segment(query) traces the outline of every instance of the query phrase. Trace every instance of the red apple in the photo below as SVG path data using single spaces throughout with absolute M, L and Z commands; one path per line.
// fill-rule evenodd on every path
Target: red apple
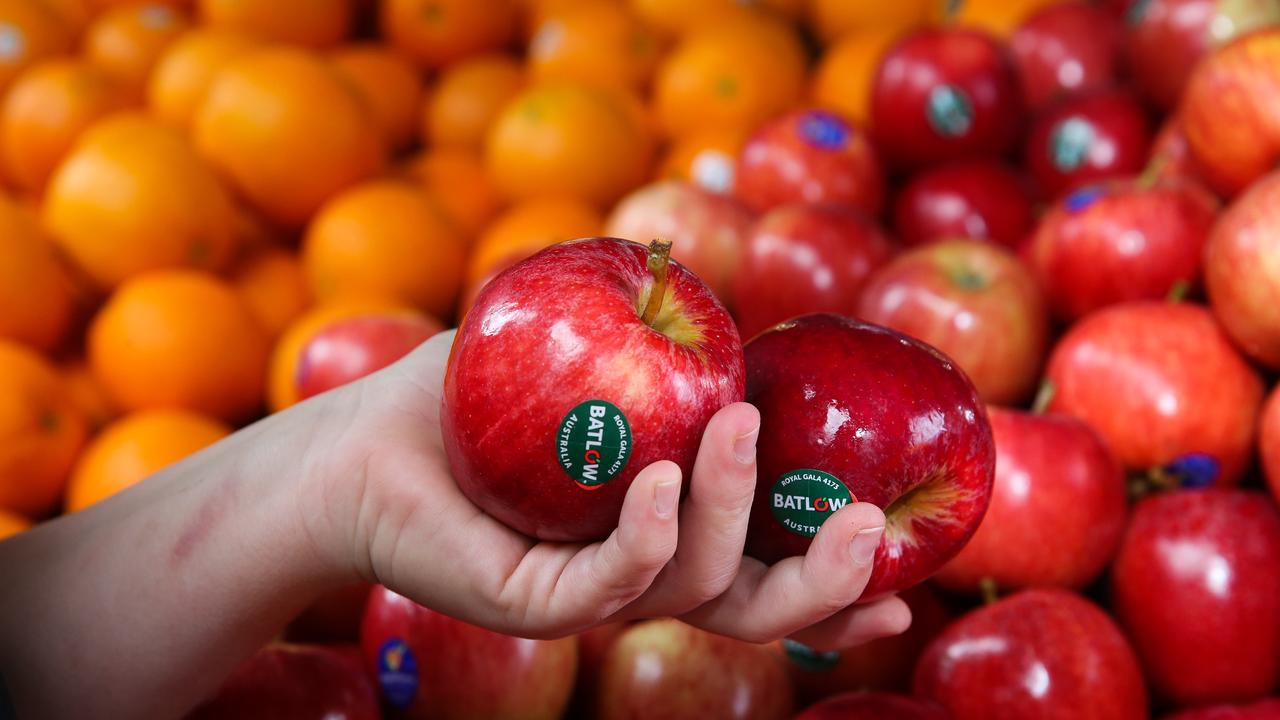
M 850 693 L 828 699 L 810 707 L 795 717 L 794 720 L 948 720 L 948 715 L 937 704 L 906 696 L 881 693 Z
M 901 597 L 911 609 L 912 620 L 909 629 L 900 635 L 885 637 L 846 650 L 819 652 L 795 641 L 785 640 L 776 647 L 786 656 L 789 671 L 800 705 L 806 705 L 834 695 L 855 691 L 909 692 L 913 670 L 923 649 L 951 620 L 950 612 L 930 584 L 921 584 L 902 592 Z
M 1170 715 L 1164 716 L 1163 720 L 1280 720 L 1280 699 L 1271 698 L 1245 705 L 1221 705 L 1184 711 Z
M 264 648 L 238 666 L 213 697 L 203 703 L 187 716 L 188 720 L 314 720 L 318 718 L 344 718 L 348 720 L 376 720 L 381 717 L 376 692 L 364 670 L 359 650 L 354 646 L 315 646 L 274 644 Z
M 1280 90 L 1280 27 L 1242 36 L 1205 57 L 1195 68 L 1187 85 L 1180 111 L 1182 126 L 1199 175 L 1218 193 L 1229 197 L 1241 192 L 1255 180 L 1273 169 L 1280 158 L 1280 116 L 1274 109 Z
M 991 407 L 988 411 L 996 446 L 996 466 L 991 503 L 976 533 L 962 551 L 935 575 L 935 581 L 948 588 L 977 593 L 988 578 L 1003 589 L 1054 586 L 1081 590 L 1095 579 L 1115 555 L 1127 516 L 1127 494 L 1123 469 L 1097 434 L 1082 422 L 1068 416 L 1030 413 Z
M 928 343 L 956 361 L 973 382 L 982 400 L 989 403 L 1014 404 L 1027 400 L 1035 388 L 1048 343 L 1049 319 L 1043 295 L 1029 271 L 1010 251 L 977 240 L 949 240 L 909 250 L 873 274 L 864 289 L 857 313 L 861 319 L 894 329 Z
M 941 703 L 953 720 L 1142 720 L 1148 718 L 1147 699 L 1140 668 L 1132 650 L 1119 628 L 1102 610 L 1075 593 L 1058 589 L 1037 589 L 1023 591 L 976 610 L 961 618 L 934 640 L 921 659 L 915 674 L 915 695 Z
M 592 717 L 599 700 L 599 687 L 605 659 L 616 640 L 630 625 L 624 622 L 609 622 L 578 634 L 578 668 L 573 697 L 567 717 Z
M 671 241 L 673 245 L 672 255 L 702 279 L 722 301 L 730 297 L 732 280 L 739 268 L 745 242 L 755 216 L 732 197 L 711 192 L 683 181 L 667 180 L 642 187 L 621 200 L 607 220 L 605 234 L 647 244 L 655 238 Z
M 1258 181 L 1223 213 L 1210 234 L 1205 254 L 1205 285 L 1214 313 L 1233 340 L 1252 358 L 1272 368 L 1280 368 L 1280 173 L 1273 173 Z
M 1204 0 L 1134 0 L 1128 12 L 1128 29 L 1125 41 L 1127 66 L 1135 83 L 1153 103 L 1163 110 L 1175 109 L 1197 61 L 1216 46 L 1251 30 L 1280 22 L 1280 7 L 1270 1 Z
M 790 717 L 794 698 L 783 664 L 767 646 L 751 644 L 709 633 L 672 619 L 646 621 L 628 628 L 613 644 L 604 661 L 597 715 L 598 720 L 699 720 L 706 718 L 769 720 Z
M 890 259 L 894 247 L 875 222 L 854 208 L 835 205 L 787 205 L 763 215 L 748 236 L 741 267 L 734 280 L 733 305 L 741 337 L 750 338 L 778 322 L 803 314 L 823 311 L 853 313 L 868 275 Z
M 1127 468 L 1150 473 L 1181 475 L 1189 473 L 1194 484 L 1238 482 L 1250 459 L 1263 391 L 1262 380 L 1235 349 L 1207 309 L 1193 304 L 1147 302 L 1119 305 L 1096 312 L 1069 329 L 1050 354 L 1046 375 L 1054 390 L 1048 409 L 1077 417 L 1095 429 Z
M 1058 4 L 1051 4 L 1033 14 L 1016 29 L 1010 41 L 1010 50 L 1021 81 L 1021 86 L 1029 107 L 1034 110 L 1042 109 L 1061 98 L 1109 86 L 1116 80 L 1123 35 L 1122 22 L 1115 14 L 1095 4 L 1075 1 Z
M 1022 122 L 1023 104 L 1016 74 L 1001 44 L 979 30 L 952 27 L 920 30 L 898 42 L 883 58 L 873 81 L 870 114 L 873 134 L 885 160 L 897 170 L 912 170 L 949 160 L 1001 155 L 1018 143 Z
M 743 398 L 744 370 L 740 339 L 729 315 L 701 281 L 681 264 L 667 261 L 664 253 L 615 238 L 593 238 L 554 245 L 513 267 L 487 285 L 457 332 L 445 377 L 441 417 L 445 448 L 459 489 L 483 510 L 520 532 L 545 540 L 574 541 L 601 539 L 615 528 L 627 489 L 639 470 L 658 460 L 675 460 L 688 478 L 706 423 L 719 408 Z
M 894 228 L 904 244 L 913 246 L 944 239 L 961 238 L 984 239 L 1013 248 L 1019 246 L 1029 235 L 1034 225 L 1034 199 L 1027 180 L 1003 163 L 986 160 L 976 160 L 944 164 L 915 175 L 901 190 L 894 204 Z
M 768 563 L 804 553 L 824 520 L 846 504 L 863 500 L 884 509 L 887 520 L 863 601 L 905 589 L 923 580 L 956 554 L 973 533 L 989 501 L 995 452 L 984 409 L 971 382 L 952 362 L 931 347 L 892 330 L 833 315 L 819 314 L 790 319 L 747 343 L 747 399 L 758 407 L 763 419 L 757 447 L 759 479 L 747 537 L 747 553 Z
M 885 191 L 883 173 L 874 148 L 869 138 L 849 121 L 829 111 L 808 109 L 795 111 L 767 123 L 750 138 L 740 154 L 734 175 L 736 179 L 735 193 L 748 207 L 760 212 L 788 203 L 834 203 L 852 205 L 873 216 L 879 212 L 883 204 Z
M 1187 181 L 1143 179 L 1135 181 L 1119 181 L 1078 190 L 1059 201 L 1045 216 L 1026 250 L 1026 259 L 1044 290 L 1055 317 L 1070 322 L 1108 305 L 1131 301 L 1167 298 L 1176 287 L 1193 287 L 1199 282 L 1205 245 L 1216 215 L 1216 201 L 1197 186 Z
M 1133 640 L 1155 695 L 1181 705 L 1250 701 L 1271 693 L 1280 683 L 1280 515 L 1271 499 L 1258 492 L 1219 488 L 1175 491 L 1152 496 L 1138 503 L 1112 570 L 1114 612 Z
M 1024 163 L 1045 193 L 1052 197 L 1098 181 L 1137 173 L 1146 165 L 1150 135 L 1150 131 L 1143 107 L 1127 90 L 1106 89 L 1062 99 L 1036 117 L 1031 127 L 1024 150 Z
M 1280 390 L 1273 389 L 1264 405 L 1259 426 L 1259 448 L 1266 482 L 1274 498 L 1280 499 Z
M 1178 178 L 1200 182 L 1180 119 L 1176 114 L 1168 118 L 1156 135 L 1151 145 L 1148 158 L 1147 169 L 1144 174 L 1150 174 L 1163 179 Z
M 332 591 L 318 599 L 306 610 L 291 622 L 287 630 L 287 637 L 292 641 L 326 643 L 358 641 L 360 627 L 364 613 L 365 605 L 373 586 L 361 581 Z
M 296 373 L 296 384 L 301 400 L 313 396 L 363 377 L 396 361 L 433 335 L 444 329 L 439 322 L 425 316 L 405 313 L 401 314 L 369 315 L 338 320 L 318 331 L 303 347 L 299 355 Z
M 470 718 L 517 719 L 560 718 L 567 707 L 573 687 L 578 657 L 576 637 L 553 640 L 532 640 L 503 635 L 459 621 L 419 605 L 379 585 L 370 596 L 362 628 L 361 643 L 367 671 L 376 679 L 384 704 L 408 720 L 438 720 Z

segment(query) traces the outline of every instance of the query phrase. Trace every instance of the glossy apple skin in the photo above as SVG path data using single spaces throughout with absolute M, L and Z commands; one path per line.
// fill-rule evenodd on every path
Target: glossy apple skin
M 1122 22 L 1115 14 L 1095 4 L 1077 1 L 1050 5 L 1034 13 L 1017 28 L 1010 40 L 1010 49 L 1028 107 L 1034 111 L 1043 109 L 1062 98 L 1104 88 L 1114 83 L 1117 77 L 1123 34 Z
M 747 343 L 747 399 L 761 411 L 762 425 L 757 445 L 758 479 L 747 539 L 747 553 L 768 563 L 804 553 L 813 538 L 789 530 L 772 514 L 773 486 L 783 475 L 797 469 L 815 469 L 835 476 L 857 500 L 886 509 L 887 524 L 862 601 L 915 586 L 957 553 L 972 534 L 988 504 L 994 466 L 994 448 L 985 412 L 972 384 L 952 361 L 927 345 L 889 329 L 834 315 L 817 314 L 786 321 Z M 909 502 L 893 503 L 911 492 Z
M 1037 383 L 1048 343 L 1049 317 L 1044 297 L 1034 278 L 1017 257 L 1001 247 L 975 240 L 949 240 L 920 247 L 906 252 L 872 275 L 863 291 L 858 308 L 858 318 L 896 330 L 926 342 L 957 362 L 971 379 L 984 403 L 1016 404 L 1029 399 Z
M 1165 299 L 1177 284 L 1196 286 L 1202 273 L 1204 248 L 1217 213 L 1216 201 L 1194 183 L 1176 180 L 1121 181 L 1080 189 L 1059 201 L 1048 211 L 1025 251 L 1026 259 L 1046 295 L 1053 315 L 1066 323 L 1104 307 L 1129 301 Z
M 457 332 L 446 372 L 441 417 L 445 448 L 459 489 L 483 510 L 519 531 L 542 540 L 573 541 L 601 539 L 615 528 L 627 487 L 642 468 L 659 460 L 675 460 L 689 478 L 705 424 L 719 408 L 743 398 L 744 368 L 739 336 L 730 316 L 703 283 L 680 263 L 670 263 L 664 316 L 687 328 L 685 342 L 678 342 L 642 322 L 638 310 L 652 285 L 643 246 L 609 237 L 559 243 L 518 264 L 487 285 Z M 588 400 L 604 400 L 620 409 L 630 426 L 631 456 L 613 479 L 588 488 L 575 481 L 560 464 L 557 448 L 561 425 L 574 407 Z
M 1148 497 L 1137 504 L 1112 570 L 1113 604 L 1116 615 L 1135 644 L 1154 694 L 1181 706 L 1253 700 L 1273 692 L 1280 681 L 1280 515 L 1270 497 L 1258 492 L 1219 488 L 1175 491 Z
M 1245 705 L 1220 705 L 1211 707 L 1188 710 L 1164 716 L 1163 720 L 1275 720 L 1280 719 L 1280 699 L 1267 699 Z
M 1210 234 L 1205 254 L 1205 285 L 1214 313 L 1233 340 L 1253 359 L 1272 368 L 1280 368 L 1280 173 L 1273 173 L 1258 181 L 1224 212 Z
M 727 720 L 771 720 L 789 717 L 793 706 L 793 696 L 784 665 L 767 646 L 751 644 L 709 633 L 672 619 L 644 621 L 627 629 L 613 644 L 605 658 L 596 716 L 598 720 L 700 720 L 704 718 L 723 718 Z
M 1079 590 L 1092 583 L 1115 555 L 1125 524 L 1128 508 L 1125 479 L 1122 467 L 1096 433 L 1079 420 L 1063 415 L 1033 413 L 989 407 L 988 416 L 993 430 L 997 459 L 991 502 L 980 526 L 965 548 L 933 577 L 936 583 L 951 589 L 973 593 L 979 592 L 985 578 L 991 578 L 1003 590 L 1050 586 Z
M 312 720 L 319 718 L 338 720 L 378 720 L 381 716 L 376 692 L 364 670 L 359 649 L 354 646 L 316 646 L 273 644 L 260 650 L 236 668 L 215 695 L 186 716 L 190 720 Z
M 730 297 L 732 280 L 739 268 L 746 238 L 756 216 L 733 197 L 708 191 L 683 181 L 667 180 L 642 187 L 621 200 L 606 221 L 605 234 L 645 244 L 656 238 L 673 242 L 672 257 L 685 265 L 708 285 L 724 303 Z
M 393 716 L 414 720 L 445 720 L 475 718 L 525 720 L 560 718 L 566 709 L 573 687 L 578 658 L 577 639 L 570 637 L 553 640 L 537 640 L 512 637 L 476 627 L 421 606 L 379 585 L 371 594 L 362 627 L 361 644 L 366 670 L 374 678 L 382 700 Z M 412 654 L 417 678 L 416 691 L 396 704 L 381 681 L 384 646 L 396 639 Z
M 300 352 L 295 378 L 300 398 L 305 399 L 361 378 L 394 362 L 444 328 L 438 321 L 424 316 L 405 314 L 387 314 L 363 316 L 337 321 L 316 333 Z
M 1047 409 L 1077 417 L 1096 430 L 1126 468 L 1143 472 L 1163 467 L 1192 453 L 1211 456 L 1220 468 L 1216 484 L 1236 484 L 1250 460 L 1264 387 L 1257 373 L 1238 352 L 1206 308 L 1188 303 L 1143 302 L 1115 306 L 1100 311 L 1071 327 L 1051 352 L 1046 374 L 1055 391 Z
M 900 596 L 911 609 L 912 621 L 908 630 L 899 635 L 879 638 L 859 646 L 838 651 L 820 653 L 791 641 L 785 641 L 775 646 L 787 659 L 787 666 L 800 705 L 805 706 L 835 695 L 857 691 L 909 692 L 911 685 L 911 676 L 917 661 L 924 649 L 951 621 L 951 613 L 931 585 L 926 583 L 906 590 Z
M 849 693 L 826 700 L 810 707 L 796 716 L 794 720 L 948 720 L 947 714 L 936 704 L 907 696 L 882 693 Z
M 870 115 L 873 134 L 885 161 L 897 171 L 909 171 L 946 161 L 1005 154 L 1019 139 L 1023 121 L 1023 103 L 1016 73 L 1003 47 L 988 35 L 971 28 L 922 29 L 898 42 L 884 57 L 873 82 Z M 944 112 L 949 108 L 960 112 Z
M 1031 125 L 1024 151 L 1024 163 L 1047 196 L 1054 197 L 1092 183 L 1138 173 L 1146 164 L 1151 133 L 1144 109 L 1128 90 L 1104 89 L 1089 93 L 1062 99 L 1037 116 Z
M 748 140 L 739 156 L 735 176 L 735 194 L 751 209 L 761 212 L 789 203 L 836 203 L 854 206 L 873 216 L 879 213 L 884 203 L 885 183 L 880 162 L 869 137 L 845 118 L 825 110 L 806 109 L 792 112 L 767 123 Z
M 940 240 L 958 238 L 985 239 L 1012 248 L 1021 244 L 1033 230 L 1035 198 L 1026 179 L 1003 163 L 989 160 L 971 160 L 940 165 L 917 174 L 903 187 L 894 204 L 894 228 L 899 239 L 907 246 L 916 246 Z
M 373 587 L 370 583 L 361 582 L 348 585 L 330 592 L 320 598 L 290 623 L 286 633 L 288 639 L 298 642 L 332 643 L 339 642 L 357 642 L 366 602 Z
M 749 338 L 779 322 L 800 315 L 815 312 L 853 313 L 867 278 L 892 257 L 894 246 L 877 224 L 860 211 L 847 206 L 798 204 L 780 207 L 763 215 L 748 235 L 741 267 L 734 279 L 733 306 L 741 337 Z
M 1259 428 L 1259 449 L 1266 482 L 1274 498 L 1280 499 L 1280 391 L 1273 389 L 1263 406 Z

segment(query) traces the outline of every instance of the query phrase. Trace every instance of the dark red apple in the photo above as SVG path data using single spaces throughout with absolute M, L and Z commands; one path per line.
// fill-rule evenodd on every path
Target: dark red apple
M 900 596 L 911 609 L 912 620 L 909 629 L 900 635 L 879 638 L 859 646 L 837 651 L 818 651 L 791 640 L 785 640 L 776 647 L 786 656 L 788 668 L 800 705 L 807 705 L 834 695 L 855 691 L 906 692 L 910 690 L 912 673 L 918 659 L 925 647 L 951 621 L 951 613 L 930 584 L 921 584 L 904 591 Z
M 524 720 L 560 718 L 566 709 L 573 688 L 578 656 L 575 636 L 554 640 L 535 640 L 512 637 L 476 627 L 421 606 L 379 585 L 370 596 L 360 638 L 366 669 L 376 680 L 384 705 L 407 720 L 442 720 L 477 718 Z
M 881 210 L 885 193 L 883 172 L 874 147 L 868 137 L 845 118 L 825 110 L 807 109 L 795 111 L 767 123 L 748 140 L 739 157 L 735 174 L 735 194 L 749 207 L 759 212 L 790 203 L 834 203 L 854 206 L 873 216 Z
M 438 321 L 420 314 L 398 314 L 370 315 L 338 320 L 316 333 L 300 351 L 296 373 L 296 384 L 301 400 L 313 396 L 363 377 L 396 361 L 433 335 L 444 329 Z
M 1033 14 L 1016 29 L 1010 41 L 1010 49 L 1020 79 L 1024 97 L 1032 110 L 1040 110 L 1062 98 L 1109 86 L 1116 80 L 1123 35 L 1123 23 L 1115 14 L 1095 4 L 1077 1 L 1051 4 Z
M 630 627 L 614 642 L 604 661 L 597 714 L 598 720 L 700 720 L 704 718 L 722 718 L 728 720 L 772 720 L 790 717 L 794 698 L 784 666 L 768 646 L 751 644 L 702 631 L 673 619 L 647 621 Z
M 1280 515 L 1271 499 L 1262 493 L 1232 489 L 1170 491 L 1142 500 L 1136 507 L 1112 570 L 1113 603 L 1116 614 L 1133 640 L 1154 694 L 1181 706 L 1253 700 L 1273 692 L 1280 683 Z
M 870 115 L 873 134 L 884 159 L 898 171 L 910 171 L 949 160 L 1002 155 L 1018 143 L 1023 119 L 1023 103 L 1016 73 L 1003 47 L 996 40 L 978 30 L 959 27 L 920 30 L 898 42 L 883 58 L 873 81 Z
M 1045 216 L 1024 254 L 1045 293 L 1054 316 L 1069 322 L 1109 305 L 1130 301 L 1164 299 L 1180 285 L 1184 290 L 1199 284 L 1205 246 L 1216 215 L 1217 202 L 1195 184 L 1180 180 L 1142 179 L 1081 188 L 1055 204 Z
M 1029 235 L 1035 223 L 1034 206 L 1035 200 L 1027 180 L 1003 163 L 987 160 L 975 160 L 944 164 L 917 174 L 901 190 L 894 204 L 894 228 L 900 240 L 909 247 L 939 240 L 958 238 L 986 239 L 1016 249 Z
M 1280 390 L 1273 389 L 1263 407 L 1259 428 L 1259 447 L 1265 478 L 1273 497 L 1280 500 Z
M 1062 99 L 1037 116 L 1031 126 L 1024 152 L 1024 163 L 1045 193 L 1052 198 L 1094 182 L 1138 173 L 1146 165 L 1151 132 L 1143 107 L 1130 92 L 1119 89 L 1104 89 Z
M 795 717 L 794 720 L 948 720 L 948 715 L 936 704 L 907 696 L 881 693 L 849 693 L 826 700 L 810 707 Z
M 642 243 L 661 238 L 673 243 L 672 256 L 701 278 L 723 302 L 730 297 L 732 281 L 740 265 L 745 240 L 755 219 L 754 215 L 733 197 L 708 191 L 683 181 L 667 180 L 642 187 L 621 200 L 607 220 L 605 234 Z
M 1236 484 L 1250 460 L 1263 391 L 1262 381 L 1234 347 L 1206 308 L 1186 303 L 1143 302 L 1119 305 L 1101 310 L 1071 327 L 1051 352 L 1046 374 L 1054 393 L 1047 409 L 1077 417 L 1095 429 L 1126 468 L 1198 484 Z
M 864 289 L 856 314 L 862 319 L 894 329 L 928 343 L 956 361 L 972 381 L 984 403 L 1015 404 L 1028 400 L 1037 383 L 1048 343 L 1049 317 L 1043 295 L 1034 278 L 1018 258 L 1001 247 L 975 240 L 949 240 L 916 248 L 903 254 L 873 274 Z
M 578 668 L 573 697 L 567 717 L 592 717 L 599 700 L 599 688 L 605 659 L 617 638 L 630 626 L 627 622 L 609 622 L 578 634 Z
M 361 582 L 348 585 L 330 592 L 319 599 L 290 623 L 285 635 L 292 641 L 325 643 L 344 642 L 357 642 L 366 602 L 373 587 L 370 583 Z
M 871 273 L 890 259 L 893 245 L 878 226 L 863 213 L 849 206 L 797 204 L 780 207 L 762 216 L 748 236 L 740 269 L 735 277 L 732 303 L 742 337 L 750 338 L 778 322 L 803 314 L 826 311 L 850 314 L 855 310 L 864 284 Z
M 1271 698 L 1244 705 L 1221 705 L 1184 711 L 1164 716 L 1163 720 L 1280 720 L 1280 699 Z
M 786 321 L 747 343 L 747 399 L 758 407 L 763 418 L 757 448 L 759 478 L 747 538 L 747 553 L 768 563 L 805 552 L 824 520 L 849 502 L 869 502 L 884 509 L 887 520 L 863 601 L 914 586 L 955 555 L 973 533 L 989 501 L 995 452 L 985 412 L 972 383 L 954 363 L 927 345 L 892 330 L 834 315 L 817 314 Z
M 1047 585 L 1082 590 L 1100 574 L 1116 552 L 1125 524 L 1127 509 L 1126 483 L 1122 467 L 1094 431 L 1075 418 L 1052 414 L 1036 414 L 991 407 L 988 411 L 996 446 L 996 469 L 990 506 L 977 531 L 963 550 L 934 576 L 935 581 L 948 588 L 975 593 L 989 580 L 1007 591 Z
M 688 478 L 707 421 L 720 407 L 742 399 L 744 374 L 740 339 L 731 317 L 695 274 L 657 250 L 614 238 L 596 238 L 556 244 L 508 270 L 485 287 L 457 333 L 446 370 L 441 416 L 445 448 L 459 489 L 479 507 L 520 532 L 545 540 L 574 541 L 601 539 L 615 528 L 627 489 L 639 470 L 658 460 L 675 460 Z
M 1075 593 L 1059 589 L 1036 589 L 1023 591 L 968 613 L 936 638 L 921 659 L 915 674 L 915 695 L 941 703 L 953 720 L 1143 720 L 1148 717 L 1146 694 L 1138 661 L 1119 627 L 1099 608 Z
M 1280 173 L 1273 173 L 1258 181 L 1223 213 L 1210 234 L 1205 255 L 1205 286 L 1215 315 L 1231 337 L 1251 358 L 1272 368 L 1280 368 Z
M 359 650 L 356 646 L 317 646 L 274 644 L 264 648 L 239 665 L 222 685 L 215 696 L 203 703 L 187 716 L 188 720 L 315 720 L 321 719 L 378 720 L 381 716 L 376 693 L 364 669 Z

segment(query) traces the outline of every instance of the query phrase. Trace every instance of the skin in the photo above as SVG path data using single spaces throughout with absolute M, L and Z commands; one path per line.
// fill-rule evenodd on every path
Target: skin
M 911 616 L 896 597 L 853 609 L 872 567 L 850 554 L 851 541 L 863 530 L 879 533 L 885 522 L 880 510 L 866 503 L 851 505 L 829 518 L 806 555 L 770 567 L 742 557 L 748 507 L 756 484 L 754 449 L 760 415 L 744 403 L 719 410 L 707 427 L 682 505 L 658 507 L 657 489 L 685 482 L 674 463 L 658 461 L 639 474 L 628 493 L 618 528 L 605 541 L 588 544 L 538 544 L 484 515 L 457 490 L 445 459 L 438 415 L 444 368 L 452 335 L 445 332 L 385 370 L 280 412 L 82 512 L 62 517 L 0 543 L 0 575 L 6 579 L 0 602 L 0 672 L 20 716 L 176 717 L 213 692 L 220 680 L 320 595 L 356 581 L 378 582 L 440 612 L 506 634 L 538 638 L 560 637 L 611 620 L 670 615 L 717 633 L 758 642 L 789 636 L 816 647 L 850 646 L 906 629 Z

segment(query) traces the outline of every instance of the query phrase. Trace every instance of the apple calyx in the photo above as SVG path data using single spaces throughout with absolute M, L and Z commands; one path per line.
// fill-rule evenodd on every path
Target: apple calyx
M 642 322 L 652 327 L 662 307 L 667 288 L 667 276 L 672 242 L 668 240 L 654 239 L 648 245 L 647 268 L 653 279 L 653 284 L 641 315 Z
M 1184 279 L 1180 279 L 1173 284 L 1166 295 L 1166 302 L 1173 304 L 1181 303 L 1186 297 L 1190 291 L 1191 287 L 1190 282 Z

